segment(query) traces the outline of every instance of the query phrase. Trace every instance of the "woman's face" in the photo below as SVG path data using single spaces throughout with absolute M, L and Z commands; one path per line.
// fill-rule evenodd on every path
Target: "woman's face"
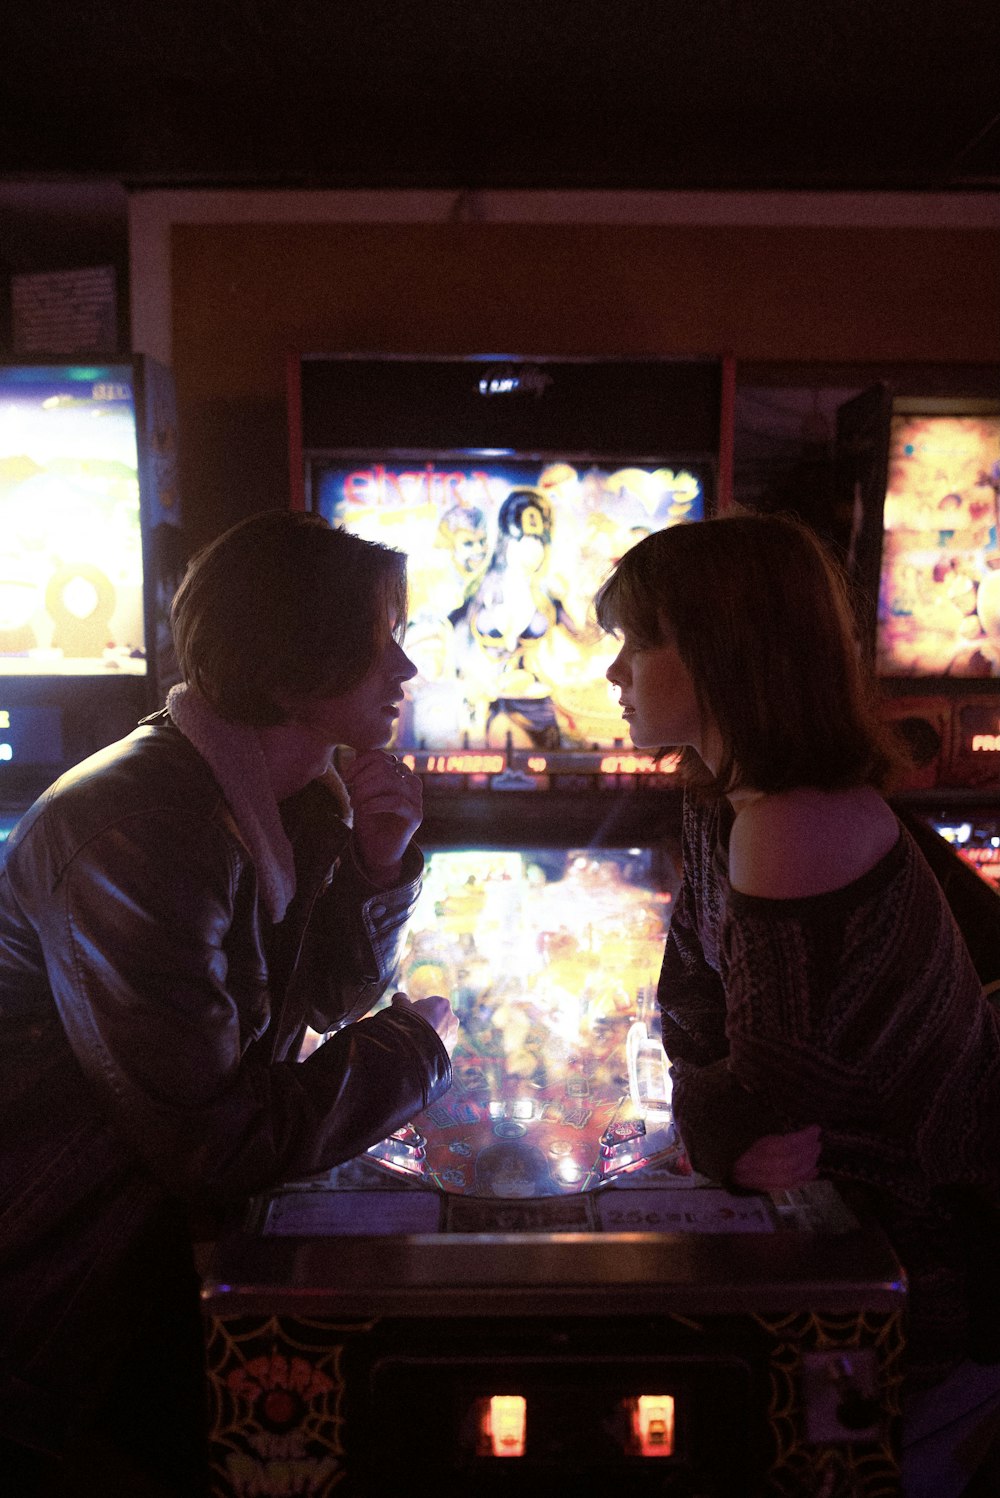
M 653 646 L 642 645 L 625 629 L 620 650 L 606 673 L 608 680 L 619 689 L 623 716 L 635 747 L 648 748 L 691 746 L 701 754 L 703 746 L 703 722 L 692 679 L 670 634 L 663 643 Z

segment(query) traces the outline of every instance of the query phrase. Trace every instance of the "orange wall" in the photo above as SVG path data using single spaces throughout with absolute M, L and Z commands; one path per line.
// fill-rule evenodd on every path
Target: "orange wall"
M 534 355 L 735 354 L 738 361 L 764 362 L 1000 364 L 1000 235 L 988 229 L 725 227 L 479 223 L 391 224 L 251 223 L 238 225 L 176 224 L 172 231 L 173 368 L 177 382 L 185 517 L 193 542 L 200 543 L 240 516 L 287 500 L 284 352 L 500 353 Z

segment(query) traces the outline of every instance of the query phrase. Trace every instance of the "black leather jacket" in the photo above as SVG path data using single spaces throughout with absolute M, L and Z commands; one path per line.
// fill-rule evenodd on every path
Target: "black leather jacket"
M 210 768 L 164 714 L 62 777 L 27 813 L 10 839 L 0 878 L 0 1359 L 13 1383 L 5 1388 L 0 1360 L 0 1405 L 26 1420 L 32 1392 L 51 1383 L 39 1362 L 39 1336 L 56 1347 L 94 1332 L 76 1325 L 81 1275 L 108 1298 L 115 1269 L 167 1199 L 223 1206 L 288 1178 L 318 1171 L 355 1156 L 420 1111 L 451 1085 L 450 1057 L 434 1029 L 410 1010 L 388 1009 L 362 1020 L 390 982 L 420 880 L 422 857 L 411 845 L 399 888 L 376 892 L 353 862 L 350 831 L 328 789 L 316 782 L 281 806 L 296 861 L 297 891 L 281 923 L 273 926 L 262 909 L 256 871 Z M 338 1032 L 300 1064 L 293 1059 L 306 1024 Z M 30 1307 L 43 1303 L 53 1322 L 40 1330 Z

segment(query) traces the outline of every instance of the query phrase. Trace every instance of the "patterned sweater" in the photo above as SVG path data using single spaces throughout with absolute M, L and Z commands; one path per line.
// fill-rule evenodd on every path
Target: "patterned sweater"
M 857 1185 L 896 1249 L 910 1282 L 910 1370 L 915 1384 L 933 1382 L 970 1351 L 992 1361 L 995 1349 L 986 1326 L 999 1244 L 995 1223 L 1000 1200 L 1000 1023 L 982 988 L 939 885 L 907 831 L 874 867 L 839 890 L 805 898 L 774 899 L 745 895 L 729 885 L 727 849 L 733 814 L 727 801 L 707 806 L 688 796 L 684 812 L 683 879 L 669 931 L 659 989 L 664 1045 L 673 1067 L 675 1120 L 697 1170 L 726 1182 L 737 1158 L 755 1138 L 819 1123 L 822 1129 L 821 1173 Z M 970 1296 L 981 1341 L 970 1336 Z

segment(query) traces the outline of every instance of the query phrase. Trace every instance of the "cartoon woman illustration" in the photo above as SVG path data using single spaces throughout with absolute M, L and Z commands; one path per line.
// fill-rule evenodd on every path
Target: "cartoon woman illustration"
M 501 742 L 507 733 L 521 746 L 554 747 L 559 743 L 559 731 L 547 686 L 539 679 L 531 659 L 532 646 L 557 624 L 575 634 L 575 626 L 561 601 L 548 589 L 546 571 L 552 540 L 552 510 L 549 501 L 537 488 L 515 488 L 508 493 L 498 514 L 498 535 L 491 559 L 477 590 L 449 619 L 464 635 L 466 681 L 485 680 L 488 685 L 487 734 L 489 742 Z

